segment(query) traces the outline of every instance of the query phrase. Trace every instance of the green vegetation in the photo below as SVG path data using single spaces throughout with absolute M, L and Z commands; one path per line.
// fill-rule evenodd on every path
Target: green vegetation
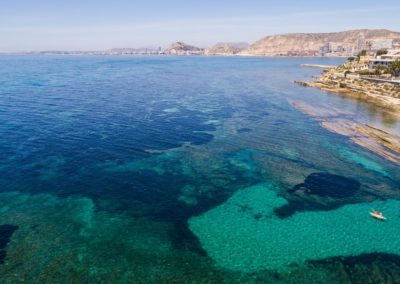
M 353 57 L 348 57 L 347 60 L 350 62 L 352 62 L 357 58 Z
M 380 75 L 384 73 L 386 69 L 385 67 L 381 65 L 377 65 L 375 68 L 375 75 Z
M 358 54 L 358 56 L 366 56 L 367 55 L 367 51 L 364 49 L 365 50 L 361 50 Z
M 361 50 L 363 51 L 359 52 L 358 56 L 361 57 L 362 56 L 366 56 L 367 55 L 367 51 L 365 50 Z
M 390 64 L 388 68 L 388 73 L 389 73 L 396 77 L 400 76 L 400 61 L 398 58 L 397 60 Z
M 357 74 L 366 76 L 369 75 L 376 75 L 375 71 L 371 71 L 367 69 L 365 70 L 361 70 L 357 72 L 359 73 Z
M 378 50 L 376 54 L 376 56 L 379 56 L 387 54 L 389 52 L 385 49 L 380 49 L 382 50 Z
M 360 57 L 362 56 L 366 56 L 367 55 L 367 51 L 365 50 L 361 50 L 363 51 L 359 52 L 356 58 L 357 61 L 360 61 Z
M 357 72 L 360 75 L 375 75 L 390 74 L 395 77 L 396 77 L 400 76 L 400 60 L 398 59 L 392 63 L 387 67 L 386 67 L 382 65 L 378 65 L 372 70 L 361 70 Z M 345 77 L 348 73 L 346 71 Z

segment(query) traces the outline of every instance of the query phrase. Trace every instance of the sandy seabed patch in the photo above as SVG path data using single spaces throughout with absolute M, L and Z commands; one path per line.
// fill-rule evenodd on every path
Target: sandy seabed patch
M 225 203 L 199 216 L 191 218 L 189 222 L 190 229 L 200 240 L 202 246 L 217 265 L 229 269 L 244 272 L 253 272 L 265 269 L 281 271 L 289 269 L 292 264 L 302 264 L 310 260 L 316 260 L 338 256 L 355 256 L 365 253 L 380 252 L 398 254 L 400 245 L 400 220 L 399 215 L 400 201 L 392 200 L 344 206 L 336 210 L 328 211 L 310 211 L 297 213 L 285 219 L 280 219 L 273 213 L 274 209 L 286 204 L 286 200 L 276 195 L 274 190 L 275 186 L 271 183 L 265 183 L 240 190 L 236 193 Z M 373 219 L 369 216 L 369 212 L 373 207 L 384 212 L 388 219 L 385 223 Z

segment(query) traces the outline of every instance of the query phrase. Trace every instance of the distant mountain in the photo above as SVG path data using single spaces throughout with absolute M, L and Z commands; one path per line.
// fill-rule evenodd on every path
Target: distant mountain
M 298 33 L 275 35 L 265 37 L 250 45 L 242 42 L 232 43 L 227 43 L 221 42 L 206 50 L 183 42 L 176 42 L 166 49 L 152 47 L 144 48 L 115 48 L 103 51 L 47 51 L 25 52 L 29 54 L 40 54 L 73 55 L 81 54 L 92 55 L 133 55 L 137 54 L 146 55 L 156 55 L 160 54 L 171 55 L 222 55 L 279 56 L 353 56 L 358 54 L 361 50 L 374 51 L 381 49 L 400 48 L 400 32 L 396 32 L 383 29 L 360 29 L 340 32 L 326 33 Z
M 204 49 L 190 45 L 186 44 L 182 42 L 175 42 L 168 48 L 163 51 L 164 54 L 171 55 L 200 55 L 204 54 Z
M 301 33 L 287 34 L 268 36 L 254 43 L 247 49 L 240 52 L 241 55 L 263 55 L 267 56 L 288 55 L 319 55 L 323 54 L 352 55 L 364 49 L 368 50 L 391 47 L 395 43 L 400 40 L 400 33 L 382 29 L 370 30 L 366 29 L 354 30 L 341 32 L 327 33 Z
M 211 48 L 205 50 L 205 54 L 208 55 L 233 55 L 237 54 L 241 51 L 249 47 L 248 43 L 241 42 L 235 43 L 226 43 L 220 42 L 222 43 L 218 43 Z

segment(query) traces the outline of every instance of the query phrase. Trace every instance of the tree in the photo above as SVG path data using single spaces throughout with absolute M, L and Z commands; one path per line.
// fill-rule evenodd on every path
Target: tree
M 375 73 L 376 75 L 380 75 L 384 72 L 386 68 L 382 65 L 377 65 L 375 68 Z
M 350 62 L 353 62 L 355 59 L 355 57 L 349 57 L 346 59 Z
M 360 57 L 362 56 L 366 56 L 367 55 L 367 51 L 365 50 L 363 50 L 359 52 L 356 58 L 357 58 L 357 61 L 360 61 Z
M 361 50 L 363 51 L 359 52 L 358 56 L 361 57 L 362 56 L 366 56 L 367 55 L 367 51 L 365 50 Z
M 388 67 L 389 72 L 394 76 L 396 76 L 394 77 L 400 76 L 400 60 L 398 59 L 395 60 L 395 61 L 391 63 Z
M 367 69 L 365 70 L 361 70 L 357 73 L 360 75 L 368 76 L 369 75 L 373 75 L 375 74 L 371 71 Z
M 380 49 L 382 50 L 378 50 L 376 53 L 376 56 L 379 56 L 387 54 L 389 52 L 385 49 Z

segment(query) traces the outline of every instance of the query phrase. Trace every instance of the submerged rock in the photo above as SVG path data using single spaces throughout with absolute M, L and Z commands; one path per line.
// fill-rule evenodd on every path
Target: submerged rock
M 341 283 L 346 281 L 350 283 L 398 283 L 400 279 L 400 256 L 395 254 L 385 253 L 367 253 L 355 256 L 346 256 L 348 257 L 341 256 L 324 259 L 322 260 L 312 261 L 308 262 L 315 267 L 322 267 L 331 271 L 337 273 L 336 279 L 340 279 Z
M 337 109 L 331 108 L 312 106 L 303 102 L 291 102 L 294 107 L 311 116 L 316 118 L 320 123 L 320 125 L 329 131 L 341 135 L 349 137 L 350 141 L 373 152 L 378 155 L 396 164 L 400 164 L 400 137 L 395 132 L 391 133 L 367 124 L 354 122 L 352 118 L 352 114 L 347 113 Z
M 292 188 L 288 190 L 288 203 L 278 208 L 274 209 L 275 214 L 281 218 L 288 218 L 297 212 L 306 211 L 327 211 L 334 210 L 348 204 L 355 203 L 356 200 L 360 200 L 369 197 L 369 192 L 361 193 L 361 184 L 356 180 L 338 175 L 323 172 L 321 173 L 312 173 L 305 178 L 304 182 L 296 185 Z
M 304 87 L 309 87 L 309 83 L 300 81 L 294 81 L 294 83 Z
M 4 225 L 0 225 L 0 264 L 3 264 L 6 256 L 6 252 L 5 249 L 7 245 L 10 241 L 10 239 L 13 234 L 18 228 L 18 226 L 6 224 Z
M 325 197 L 326 196 L 337 198 L 341 198 L 348 197 L 353 195 L 360 190 L 360 183 L 356 180 L 341 176 L 327 173 L 312 173 L 305 179 L 304 183 L 297 185 L 290 191 L 293 192 L 300 190 L 304 191 L 305 194 L 313 194 Z

